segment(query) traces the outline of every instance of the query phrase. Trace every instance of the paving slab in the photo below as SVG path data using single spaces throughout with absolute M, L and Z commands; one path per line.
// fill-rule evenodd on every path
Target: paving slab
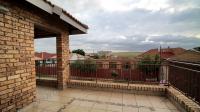
M 21 112 L 179 112 L 175 106 L 165 97 L 157 96 L 153 96 L 143 95 L 133 94 L 122 92 L 102 91 L 82 89 L 72 88 L 68 88 L 64 90 L 63 91 L 52 88 L 46 87 L 42 87 L 38 86 L 37 89 L 37 97 L 36 102 L 35 102 L 20 110 L 18 111 Z

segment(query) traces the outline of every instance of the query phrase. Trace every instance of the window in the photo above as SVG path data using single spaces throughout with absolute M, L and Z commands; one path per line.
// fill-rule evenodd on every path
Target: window
M 109 68 L 114 69 L 118 68 L 117 67 L 117 63 L 115 62 L 109 62 Z
M 124 63 L 123 66 L 124 69 L 130 69 L 130 65 L 131 67 L 130 63 L 126 62 L 128 63 Z
M 103 68 L 103 63 L 101 62 L 96 62 L 98 68 Z

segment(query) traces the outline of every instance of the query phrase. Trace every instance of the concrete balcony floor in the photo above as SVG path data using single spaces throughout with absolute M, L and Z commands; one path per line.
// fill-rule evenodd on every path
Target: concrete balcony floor
M 27 106 L 23 109 L 18 112 L 179 112 L 175 106 L 165 97 L 157 96 L 150 96 L 144 95 L 130 94 L 121 92 L 117 92 L 99 91 L 82 89 L 68 88 L 62 91 L 51 88 L 45 87 L 37 87 L 37 97 L 36 102 L 33 103 Z

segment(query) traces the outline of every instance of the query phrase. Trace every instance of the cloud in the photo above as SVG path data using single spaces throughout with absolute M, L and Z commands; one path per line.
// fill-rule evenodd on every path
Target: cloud
M 122 36 L 127 38 L 126 39 L 116 38 L 113 41 L 112 37 L 111 39 L 101 39 L 97 40 L 91 39 L 89 38 L 84 41 L 84 45 L 87 46 L 91 46 L 84 50 L 92 51 L 95 50 L 111 50 L 130 51 L 144 51 L 149 49 L 150 48 L 159 48 L 160 44 L 163 47 L 169 47 L 167 46 L 174 47 L 183 47 L 184 45 L 184 48 L 192 48 L 200 43 L 200 39 L 192 37 L 188 37 L 179 35 L 158 35 L 154 36 L 148 35 L 133 35 L 125 36 L 126 35 Z M 77 40 L 72 40 L 72 42 L 70 43 L 77 43 L 81 44 L 82 43 L 80 39 L 75 39 Z M 73 44 L 71 44 L 71 46 L 72 48 Z
M 186 0 L 122 0 L 118 1 L 114 0 L 83 0 L 79 1 L 71 0 L 50 0 L 54 3 L 62 7 L 80 20 L 88 25 L 90 29 L 86 35 L 82 35 L 70 36 L 70 49 L 82 48 L 89 51 L 98 50 L 120 50 L 129 51 L 127 50 L 142 51 L 147 50 L 151 48 L 155 48 L 161 45 L 167 47 L 167 46 L 174 47 L 182 47 L 187 49 L 199 46 L 200 40 L 199 36 L 200 26 L 200 0 L 194 0 L 190 1 Z M 41 44 L 46 46 L 46 43 L 50 42 L 50 39 L 48 42 Z M 37 48 L 37 50 L 41 50 L 43 48 Z
M 54 37 L 50 38 L 40 39 L 35 39 L 34 43 L 35 49 L 35 51 L 40 52 L 45 52 L 56 53 L 56 38 Z

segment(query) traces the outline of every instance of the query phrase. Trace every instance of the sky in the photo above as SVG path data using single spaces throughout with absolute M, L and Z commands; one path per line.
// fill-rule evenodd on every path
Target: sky
M 83 23 L 88 25 L 89 29 L 87 34 L 70 36 L 70 50 L 77 49 L 83 49 L 87 52 L 95 52 L 100 50 L 123 51 L 145 51 L 154 48 L 159 48 L 159 46 L 166 47 L 182 47 L 186 49 L 190 49 L 194 47 L 200 46 L 200 0 L 78 0 L 49 0 L 54 4 L 58 5 L 71 14 Z M 36 51 L 40 52 L 43 51 L 55 53 L 56 51 L 56 45 L 55 38 L 51 38 L 49 39 L 41 39 L 35 40 L 35 45 Z

